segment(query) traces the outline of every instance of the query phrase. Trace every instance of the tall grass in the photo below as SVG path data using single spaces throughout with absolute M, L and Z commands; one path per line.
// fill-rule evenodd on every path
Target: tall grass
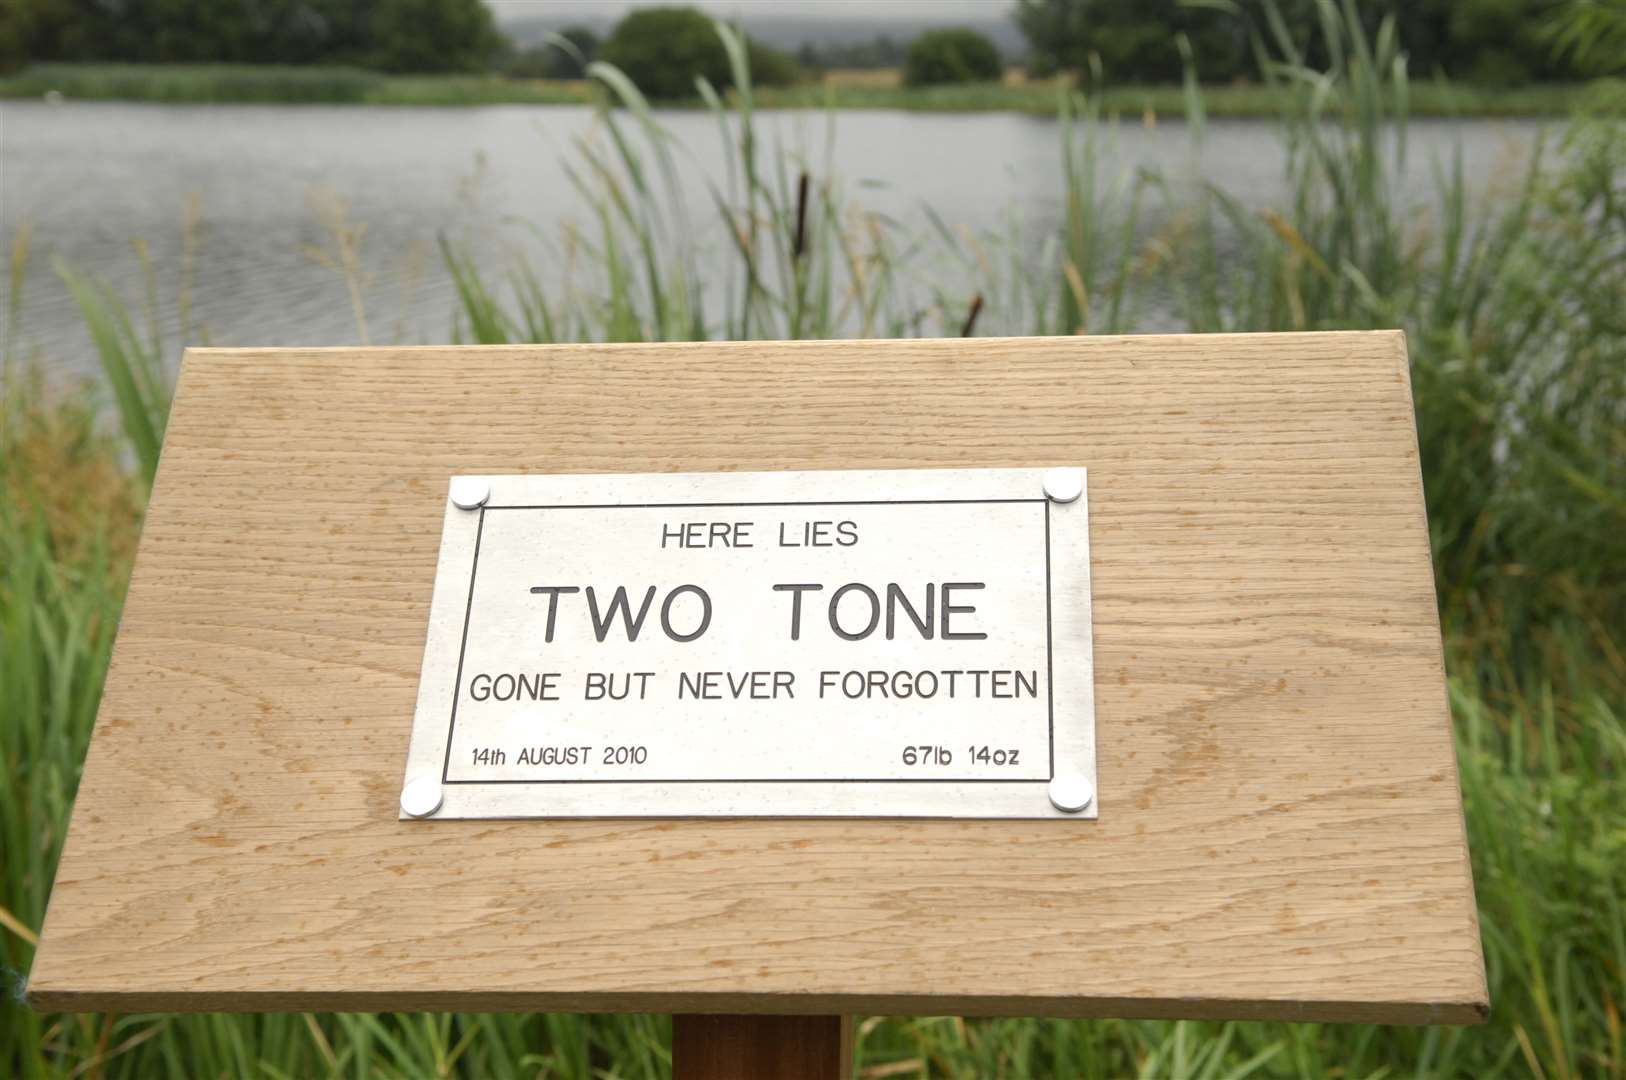
M 682 147 L 661 125 L 643 95 L 620 71 L 599 62 L 590 66 L 620 107 L 603 111 L 598 133 L 580 139 L 566 173 L 590 210 L 585 227 L 569 226 L 553 242 L 554 263 L 569 272 L 546 279 L 525 264 L 503 285 L 491 283 L 473 261 L 442 243 L 463 305 L 457 336 L 484 343 L 593 339 L 613 341 L 826 337 L 845 332 L 865 336 L 898 336 L 948 328 L 963 311 L 922 310 L 896 279 L 910 241 L 892 222 L 851 205 L 829 167 L 830 146 L 819 161 L 811 153 L 766 142 L 756 123 L 755 96 L 741 39 L 727 26 L 718 25 L 732 65 L 735 87 L 728 105 L 704 78 L 696 88 L 711 107 L 725 163 L 724 175 L 703 177 L 704 191 L 716 212 L 707 252 L 690 219 L 681 172 L 689 165 Z M 700 261 L 722 251 L 724 272 L 718 279 Z
M 1459 159 L 1439 163 L 1430 192 L 1400 189 L 1412 88 L 1391 30 L 1364 38 L 1350 7 L 1319 5 L 1329 69 L 1311 70 L 1278 24 L 1257 27 L 1262 79 L 1275 88 L 1290 196 L 1264 212 L 1191 177 L 1122 171 L 1113 152 L 1113 122 L 1097 98 L 1066 97 L 1057 155 L 1068 195 L 1061 229 L 1035 239 L 1014 210 L 1007 228 L 971 236 L 939 223 L 923 238 L 866 209 L 832 172 L 830 153 L 777 144 L 763 132 L 739 41 L 723 28 L 741 91 L 727 102 L 703 85 L 729 165 L 704 181 L 709 211 L 691 216 L 683 184 L 695 169 L 633 86 L 612 68 L 594 69 L 614 102 L 568 164 L 590 210 L 586 224 L 552 236 L 547 273 L 525 265 L 499 280 L 448 240 L 442 246 L 460 295 L 454 336 L 479 342 L 1130 330 L 1154 290 L 1195 330 L 1402 326 L 1407 330 L 1457 742 L 1493 1004 L 1490 1024 L 1471 1029 L 1272 1024 L 864 1018 L 858 1027 L 861 1063 L 871 1076 L 1291 1077 L 1626 1077 L 1621 1011 L 1626 984 L 1626 667 L 1620 635 L 1626 624 L 1626 126 L 1584 116 L 1491 200 L 1478 199 Z M 99 690 L 168 392 L 157 374 L 165 345 L 137 331 L 115 296 L 62 267 L 93 331 L 122 437 L 101 434 L 97 409 L 13 375 L 9 348 L 0 512 L 0 961 L 14 979 L 26 972 Z M 37 1017 L 8 1002 L 0 1016 L 0 1071 L 19 1075 L 490 1076 L 661 1076 L 669 1072 L 666 1020 L 646 1017 L 491 1016 Z M 1206 99 L 1193 78 L 1183 100 L 1193 139 L 1203 138 Z M 1137 225 L 1153 205 L 1169 224 L 1147 237 Z

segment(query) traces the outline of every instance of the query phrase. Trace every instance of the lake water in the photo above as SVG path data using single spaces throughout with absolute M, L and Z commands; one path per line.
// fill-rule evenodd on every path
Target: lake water
M 20 227 L 30 228 L 30 260 L 17 336 L 48 368 L 72 373 L 95 370 L 86 330 L 52 267 L 54 259 L 101 277 L 132 301 L 141 300 L 143 275 L 134 242 L 143 244 L 156 271 L 157 301 L 172 355 L 179 357 L 178 312 L 185 277 L 196 339 L 232 345 L 353 344 L 360 338 L 345 282 L 314 253 L 336 245 L 323 216 L 343 199 L 348 223 L 364 227 L 359 244 L 368 327 L 373 342 L 435 343 L 450 339 L 456 301 L 435 245 L 442 232 L 499 272 L 522 247 L 548 272 L 549 249 L 538 239 L 587 214 L 564 169 L 578 139 L 595 137 L 596 119 L 585 107 L 389 108 L 298 106 L 169 106 L 129 104 L 7 102 L 0 106 L 0 236 L 9 254 Z M 1007 231 L 1014 207 L 1033 251 L 1062 217 L 1059 126 L 1053 120 L 1000 113 L 951 115 L 862 110 L 831 117 L 815 111 L 760 114 L 762 136 L 807 154 L 819 180 L 829 167 L 861 205 L 895 219 L 904 233 L 929 234 L 928 204 L 952 228 Z M 1212 121 L 1199 154 L 1180 122 L 1145 126 L 1138 118 L 1117 128 L 1107 173 L 1122 176 L 1141 166 L 1216 184 L 1257 207 L 1283 198 L 1283 153 L 1273 125 L 1248 121 Z M 1468 175 L 1486 190 L 1524 165 L 1541 125 L 1532 121 L 1414 122 L 1404 190 L 1415 201 L 1427 197 L 1433 169 L 1460 139 Z M 722 182 L 724 157 L 715 120 L 705 112 L 675 111 L 661 115 L 691 165 L 684 200 L 717 253 L 723 244 L 701 174 Z M 187 275 L 185 220 L 190 199 L 198 211 Z M 1152 307 L 1142 329 L 1173 329 L 1172 315 Z M 1153 204 L 1142 228 L 1157 228 L 1160 210 Z

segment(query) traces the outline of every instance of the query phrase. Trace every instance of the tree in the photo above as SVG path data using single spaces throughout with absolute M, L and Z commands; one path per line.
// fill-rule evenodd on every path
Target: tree
M 752 81 L 755 85 L 770 86 L 787 86 L 795 83 L 802 78 L 801 68 L 792 53 L 771 47 L 754 38 L 746 37 L 747 59 Z
M 717 86 L 728 82 L 729 66 L 725 50 L 710 20 L 693 8 L 653 8 L 633 11 L 617 23 L 598 54 L 600 58 L 620 69 L 650 98 L 680 98 L 694 95 L 695 78 L 703 77 Z
M 1474 83 L 1514 83 L 1537 79 L 1570 79 L 1586 73 L 1584 63 L 1573 51 L 1555 51 L 1543 26 L 1552 20 L 1554 0 L 1226 0 L 1218 6 L 1179 0 L 1019 0 L 1015 18 L 1031 44 L 1034 71 L 1041 73 L 1062 69 L 1091 71 L 1096 58 L 1108 82 L 1167 82 L 1181 79 L 1184 64 L 1175 40 L 1182 33 L 1190 40 L 1199 76 L 1208 82 L 1259 76 L 1248 37 L 1258 33 L 1279 56 L 1278 27 L 1285 32 L 1308 65 L 1320 68 L 1332 62 L 1319 27 L 1328 10 L 1342 22 L 1347 1 L 1368 37 L 1375 35 L 1385 19 L 1393 19 L 1411 74 L 1426 77 L 1438 75 Z M 1579 11 L 1626 11 L 1626 0 L 1569 0 Z M 1280 17 L 1279 22 L 1269 17 L 1270 8 Z
M 83 49 L 82 37 L 84 29 L 72 0 L 6 0 L 0 3 L 0 71 L 14 70 L 35 59 L 57 58 Z
M 1015 17 L 1031 47 L 1034 73 L 1047 74 L 1062 70 L 1089 72 L 1096 57 L 1108 81 L 1133 82 L 1178 82 L 1183 76 L 1183 61 L 1176 40 L 1182 32 L 1191 42 L 1204 79 L 1234 78 L 1248 61 L 1245 24 L 1218 11 L 1187 6 L 1178 0 L 1019 0 Z
M 987 81 L 1000 78 L 1003 68 L 997 49 L 987 37 L 969 28 L 946 28 L 927 32 L 916 38 L 908 50 L 904 72 L 904 82 L 911 86 Z
M 1626 71 L 1626 0 L 1569 0 L 1555 14 L 1547 29 L 1557 55 L 1567 56 L 1577 69 L 1590 74 L 1609 75 Z
M 404 71 L 474 70 L 485 66 L 501 41 L 483 0 L 0 0 L 0 53 L 9 53 L 11 61 L 68 61 L 292 63 L 360 64 Z
M 437 72 L 484 70 L 502 45 L 490 12 L 481 0 L 377 0 L 372 19 L 372 66 L 388 71 Z
M 672 99 L 694 96 L 696 78 L 704 77 L 717 88 L 732 85 L 732 73 L 725 48 L 711 19 L 694 8 L 665 7 L 634 10 L 617 23 L 599 52 L 599 58 L 619 68 L 651 99 Z M 749 40 L 749 57 L 753 81 L 769 86 L 794 81 L 798 74 L 794 61 L 788 55 Z

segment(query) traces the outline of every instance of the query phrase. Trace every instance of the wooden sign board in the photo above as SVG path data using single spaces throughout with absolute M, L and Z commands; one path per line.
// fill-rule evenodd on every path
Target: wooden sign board
M 1488 1007 L 1447 707 L 1404 342 L 1399 333 L 355 350 L 195 350 L 186 357 L 117 646 L 29 988 L 35 1006 L 53 1010 L 419 1009 L 1224 1017 L 1391 1022 L 1476 1022 Z M 398 807 L 449 477 L 453 475 L 1036 467 L 1062 461 L 1089 469 L 1099 820 L 400 820 Z

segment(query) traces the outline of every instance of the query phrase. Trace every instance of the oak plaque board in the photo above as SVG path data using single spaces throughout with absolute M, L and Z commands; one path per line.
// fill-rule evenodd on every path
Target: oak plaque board
M 436 822 L 462 818 L 823 816 L 1093 819 L 1096 815 L 1086 471 L 1061 465 L 1050 469 L 904 470 L 556 476 L 459 476 L 449 483 L 414 724 L 403 783 L 401 816 Z
M 1404 340 L 1398 332 L 1324 334 L 408 349 L 191 350 L 185 359 L 122 623 L 29 988 L 34 1005 L 51 1010 L 409 1009 L 1225 1017 L 1412 1022 L 1479 1021 L 1488 1007 L 1447 705 Z M 1062 462 L 1087 465 L 1101 814 L 1097 822 L 807 819 L 400 821 L 398 807 L 449 476 L 928 468 L 1030 468 Z

